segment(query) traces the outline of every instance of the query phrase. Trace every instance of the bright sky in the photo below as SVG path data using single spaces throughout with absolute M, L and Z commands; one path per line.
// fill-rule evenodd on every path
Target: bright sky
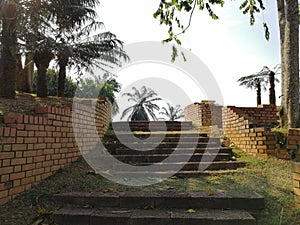
M 260 71 L 264 65 L 272 68 L 280 62 L 280 51 L 276 5 L 276 1 L 264 1 L 267 9 L 263 15 L 256 16 L 256 24 L 252 28 L 249 24 L 249 17 L 242 14 L 239 8 L 240 1 L 226 1 L 224 8 L 216 7 L 215 12 L 220 19 L 216 21 L 212 20 L 208 15 L 206 11 L 200 12 L 196 10 L 193 18 L 191 27 L 185 34 L 181 36 L 182 43 L 182 47 L 189 50 L 203 61 L 212 73 L 222 91 L 224 105 L 249 106 L 256 106 L 256 92 L 239 86 L 236 82 L 238 78 Z M 121 0 L 102 0 L 98 11 L 100 19 L 105 25 L 106 29 L 117 35 L 119 39 L 123 41 L 125 45 L 145 41 L 160 41 L 167 38 L 166 27 L 160 26 L 159 21 L 154 19 L 152 15 L 158 7 L 159 0 L 131 0 L 127 1 Z M 191 102 L 199 102 L 205 98 L 205 93 L 198 92 L 191 82 L 186 80 L 175 79 L 175 74 L 179 75 L 182 71 L 174 69 L 171 65 L 149 64 L 130 65 L 118 71 L 119 80 L 126 91 L 140 79 L 151 78 L 154 74 L 174 83 L 184 89 Z M 267 23 L 271 33 L 270 41 L 265 41 L 262 23 L 264 19 Z M 268 104 L 268 92 L 264 92 L 262 102 Z M 280 84 L 277 84 L 277 102 L 280 103 L 278 97 L 280 94 Z M 175 104 L 185 104 L 181 102 L 172 102 Z M 154 86 L 150 87 L 158 92 Z M 174 79 L 169 75 L 174 74 Z M 176 90 L 173 94 L 177 96 Z

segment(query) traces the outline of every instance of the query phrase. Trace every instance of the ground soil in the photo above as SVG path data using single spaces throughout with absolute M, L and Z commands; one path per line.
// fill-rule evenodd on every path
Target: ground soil
M 66 105 L 68 105 L 72 102 L 72 98 L 62 98 L 54 96 L 50 96 L 45 98 L 40 98 L 38 97 L 34 94 L 18 92 L 15 99 L 0 98 L 0 114 L 15 113 L 34 115 L 35 113 L 35 108 L 39 106 L 51 106 L 62 107 Z

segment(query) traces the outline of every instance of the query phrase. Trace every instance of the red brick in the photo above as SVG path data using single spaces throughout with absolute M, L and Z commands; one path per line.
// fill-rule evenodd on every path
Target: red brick
M 19 165 L 26 164 L 26 158 L 15 158 L 11 160 L 11 165 Z
M 32 170 L 36 169 L 36 164 L 32 163 L 33 164 L 27 164 L 22 166 L 22 170 L 25 171 Z
M 9 159 L 14 158 L 14 152 L 0 152 L 0 159 Z
M 13 172 L 14 168 L 12 166 L 10 167 L 4 167 L 2 168 L 1 166 L 0 171 L 0 175 L 2 175 L 9 174 Z
M 35 177 L 27 177 L 29 178 L 25 178 L 21 180 L 21 185 L 24 185 L 31 184 L 35 183 Z
M 2 139 L 1 145 L 2 144 L 12 144 L 16 142 L 16 139 L 13 137 L 9 137 Z
M 43 125 L 39 125 L 38 128 L 39 131 L 44 131 L 45 130 L 45 126 Z
M 48 107 L 37 107 L 35 110 L 36 113 L 39 114 L 47 114 L 48 112 Z
M 39 130 L 39 126 L 38 125 L 34 125 L 30 124 L 31 125 L 26 125 L 25 128 L 27 130 L 34 131 L 38 131 Z
M 2 136 L 7 137 L 11 136 L 10 135 L 10 130 L 12 129 L 5 127 L 4 130 L 4 135 Z
M 22 137 L 17 137 L 16 139 L 16 143 L 19 144 L 23 144 L 24 142 L 24 138 Z
M 20 187 L 16 187 L 9 190 L 9 195 L 14 196 L 18 194 L 19 194 L 24 191 L 24 186 L 18 186 Z
M 17 173 L 22 171 L 22 166 L 18 165 L 20 166 L 15 166 L 14 169 L 14 173 Z
M 4 198 L 8 196 L 8 190 L 4 190 L 6 191 L 0 191 L 0 199 Z
M 44 142 L 47 143 L 54 143 L 55 141 L 55 139 L 53 138 L 44 138 Z
M 11 166 L 11 159 L 6 159 L 2 161 L 2 167 L 6 167 Z
M 15 151 L 26 150 L 27 149 L 27 145 L 25 144 L 13 144 L 12 146 L 12 150 Z
M 36 133 L 35 131 L 35 136 L 38 137 L 46 137 L 46 132 L 44 131 L 37 131 Z
M 33 170 L 33 175 L 36 176 L 34 175 L 39 175 L 44 173 L 44 168 L 41 168 Z
M 0 180 L 2 184 L 3 183 L 10 181 L 9 180 L 9 175 L 2 175 Z
M 16 180 L 21 179 L 25 177 L 25 172 L 19 172 L 21 173 L 16 173 L 10 174 L 10 180 Z
M 37 138 L 33 137 L 28 137 L 27 139 L 26 137 L 24 143 L 29 144 L 37 143 Z
M 35 145 L 34 148 L 35 149 L 45 149 L 46 147 L 46 143 L 39 143 Z
M 34 157 L 34 162 L 43 162 L 45 160 L 45 156 L 38 156 Z
M 6 114 L 8 115 L 4 115 L 3 120 L 4 118 L 4 123 L 8 124 L 21 123 L 23 122 L 23 117 L 22 115 L 14 114 Z
M 28 136 L 28 132 L 26 131 L 17 131 L 17 136 L 20 137 L 27 137 Z

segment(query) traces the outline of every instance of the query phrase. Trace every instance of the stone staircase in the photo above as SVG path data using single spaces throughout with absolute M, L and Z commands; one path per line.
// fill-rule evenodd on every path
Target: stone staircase
M 64 207 L 54 213 L 53 218 L 56 224 L 63 225 L 181 225 L 256 225 L 256 220 L 249 212 L 264 209 L 264 199 L 259 195 L 255 193 L 228 192 L 192 191 L 146 191 L 116 192 L 114 193 L 97 192 L 93 193 L 65 193 L 54 195 L 55 200 L 63 203 Z M 112 165 L 108 172 L 123 179 L 133 178 L 138 181 L 142 181 L 146 177 L 160 177 L 167 178 L 172 176 L 183 177 L 198 177 L 204 174 L 232 172 L 245 164 L 232 160 L 233 153 L 231 148 L 221 146 L 219 138 L 211 138 L 206 134 L 188 130 L 182 131 L 180 127 L 168 127 L 169 131 L 160 132 L 157 125 L 156 132 L 146 132 L 150 124 L 143 123 L 141 131 L 133 133 L 122 130 L 116 130 L 106 135 L 103 142 L 107 151 L 124 164 Z M 132 165 L 134 170 L 127 171 L 125 165 Z M 154 165 L 154 170 L 142 169 Z M 129 129 L 139 129 L 133 126 Z
M 154 133 L 141 132 L 133 134 L 123 133 L 118 133 L 106 136 L 105 141 L 105 147 L 112 156 L 127 165 L 135 166 L 139 168 L 154 165 L 158 168 L 150 171 L 126 171 L 125 166 L 123 171 L 122 165 L 114 166 L 111 170 L 117 170 L 120 175 L 125 174 L 135 175 L 135 177 L 148 175 L 163 174 L 169 173 L 178 177 L 189 177 L 215 173 L 230 172 L 240 167 L 244 166 L 244 163 L 233 160 L 232 148 L 226 147 L 222 147 L 219 138 L 211 138 L 206 134 L 201 134 L 193 132 L 176 133 L 172 132 Z
M 103 193 L 71 193 L 59 194 L 55 196 L 56 200 L 61 202 L 66 206 L 54 213 L 53 218 L 56 223 L 60 225 L 151 225 L 233 225 L 256 225 L 256 220 L 248 211 L 254 211 L 264 209 L 264 199 L 259 195 L 255 193 L 242 193 L 236 192 L 220 193 L 194 192 L 176 192 L 172 191 L 146 192 L 137 191 L 135 192 Z

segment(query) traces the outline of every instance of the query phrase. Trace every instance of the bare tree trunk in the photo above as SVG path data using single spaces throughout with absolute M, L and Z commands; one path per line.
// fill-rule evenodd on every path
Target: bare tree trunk
M 17 54 L 16 57 L 16 76 L 15 74 L 16 80 L 16 90 L 23 91 L 24 91 L 24 80 L 25 80 L 22 72 L 23 68 L 22 65 L 21 54 Z
M 298 6 L 298 0 L 277 0 L 280 33 L 281 49 L 281 56 L 282 78 L 282 101 L 280 113 L 281 119 L 281 125 L 291 128 L 295 127 L 299 127 L 299 115 L 300 117 L 299 108 L 299 24 L 299 20 L 298 15 L 299 11 Z
M 50 62 L 53 58 L 53 55 L 49 49 L 45 49 L 44 51 L 35 53 L 34 56 L 34 61 L 36 65 L 37 69 L 37 96 L 40 97 L 46 97 L 48 96 L 47 81 L 46 73 L 49 66 Z
M 25 57 L 24 74 L 26 81 L 26 91 L 30 93 L 33 93 L 33 83 L 34 69 L 34 65 L 33 56 L 32 52 L 28 52 Z
M 17 43 L 17 35 L 16 31 L 17 19 L 18 8 L 16 4 L 13 0 L 11 0 L 6 3 L 2 5 L 0 10 L 3 11 L 2 27 L 1 52 L 1 58 L 0 65 L 1 63 L 0 69 L 1 67 L 0 76 L 0 97 L 15 98 L 16 76 L 16 65 Z
M 269 104 L 274 105 L 276 105 L 276 101 L 275 86 L 275 73 L 272 71 L 270 71 L 269 78 L 270 87 L 269 90 Z
M 58 88 L 57 95 L 60 97 L 64 97 L 65 87 L 66 73 L 66 69 L 68 61 L 67 59 L 60 59 L 58 65 L 59 63 L 59 71 L 58 84 Z

